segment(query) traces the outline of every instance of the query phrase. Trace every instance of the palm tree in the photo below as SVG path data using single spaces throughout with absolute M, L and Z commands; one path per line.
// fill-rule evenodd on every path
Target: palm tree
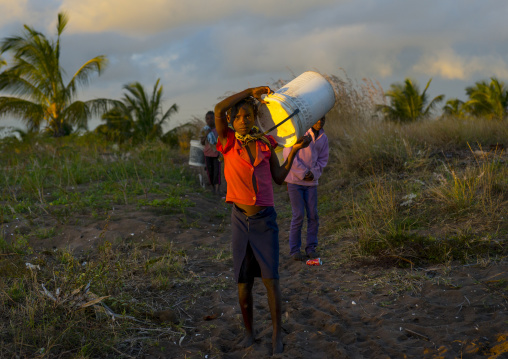
M 464 102 L 458 99 L 452 99 L 448 100 L 443 108 L 443 113 L 445 116 L 456 117 L 462 117 L 464 114 L 463 105 L 464 107 Z
M 163 133 L 162 125 L 169 120 L 170 116 L 178 111 L 178 107 L 175 103 L 164 113 L 162 109 L 162 102 L 163 86 L 159 84 L 161 79 L 157 79 L 150 97 L 142 86 L 138 81 L 124 86 L 124 88 L 127 92 L 124 96 L 121 103 L 119 103 L 112 109 L 104 114 L 102 118 L 107 123 L 98 127 L 97 132 L 105 133 L 108 138 L 121 142 L 132 138 L 136 142 L 140 142 L 146 139 L 160 138 Z
M 492 119 L 502 119 L 507 115 L 508 99 L 508 92 L 505 84 L 492 76 L 490 84 L 485 81 L 476 82 L 475 86 L 467 87 L 466 89 L 466 93 L 469 97 L 464 106 L 468 112 L 475 116 L 483 116 Z
M 102 120 L 107 122 L 96 127 L 95 132 L 104 135 L 107 140 L 120 143 L 130 140 L 134 135 L 135 123 L 129 111 L 123 103 L 119 102 L 115 107 L 102 115 Z
M 391 101 L 391 105 L 378 105 L 377 109 L 384 113 L 388 119 L 404 122 L 409 122 L 414 121 L 429 115 L 431 110 L 440 102 L 444 99 L 444 95 L 435 96 L 428 104 L 428 97 L 426 92 L 430 84 L 432 79 L 429 80 L 423 92 L 420 93 L 417 83 L 407 77 L 403 84 L 398 83 L 390 85 L 390 90 L 386 92 L 385 96 L 390 97 Z
M 100 75 L 107 63 L 105 56 L 97 56 L 84 63 L 76 72 L 68 83 L 64 84 L 63 76 L 64 71 L 60 66 L 60 37 L 68 22 L 68 16 L 64 13 L 58 13 L 56 43 L 25 24 L 23 35 L 4 38 L 0 45 L 1 54 L 8 51 L 13 53 L 12 65 L 0 74 L 0 90 L 9 92 L 14 96 L 0 96 L 0 116 L 11 115 L 20 119 L 26 124 L 28 129 L 39 130 L 42 124 L 46 124 L 46 130 L 56 137 L 69 134 L 74 126 L 81 128 L 86 128 L 88 120 L 92 115 L 99 115 L 106 110 L 107 106 L 112 101 L 105 99 L 96 99 L 88 101 L 81 101 L 75 100 L 78 85 L 87 85 L 92 74 L 96 73 Z

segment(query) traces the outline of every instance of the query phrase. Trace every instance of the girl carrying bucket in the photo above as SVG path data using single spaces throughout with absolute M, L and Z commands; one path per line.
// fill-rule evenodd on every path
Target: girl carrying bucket
M 274 207 L 272 179 L 278 184 L 283 184 L 298 151 L 309 145 L 310 139 L 304 136 L 294 145 L 283 165 L 279 164 L 274 148 L 278 145 L 271 136 L 261 136 L 254 127 L 257 114 L 257 105 L 255 99 L 263 103 L 261 96 L 274 92 L 268 87 L 263 86 L 244 90 L 225 99 L 215 106 L 215 123 L 219 138 L 217 149 L 223 154 L 225 166 L 224 171 L 227 184 L 226 202 L 233 203 L 231 218 L 233 259 L 235 276 L 238 286 L 239 302 L 247 335 L 242 344 L 247 347 L 253 344 L 255 339 L 253 324 L 253 303 L 252 290 L 255 277 L 261 277 L 266 289 L 273 327 L 272 342 L 273 353 L 281 353 L 283 349 L 281 330 L 281 295 L 278 270 L 279 255 L 278 229 Z M 228 122 L 233 128 L 228 128 Z

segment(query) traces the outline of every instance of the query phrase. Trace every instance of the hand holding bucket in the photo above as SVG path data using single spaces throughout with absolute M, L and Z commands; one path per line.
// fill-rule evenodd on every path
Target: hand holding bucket
M 260 103 L 265 104 L 267 103 L 260 97 L 263 95 L 269 95 L 275 93 L 267 86 L 262 86 L 260 87 L 254 88 L 253 91 L 252 96 L 257 99 Z

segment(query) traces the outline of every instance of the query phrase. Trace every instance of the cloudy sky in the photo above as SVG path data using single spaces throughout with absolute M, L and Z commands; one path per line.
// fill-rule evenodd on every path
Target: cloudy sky
M 366 78 L 378 81 L 386 91 L 392 83 L 403 81 L 407 76 L 417 80 L 422 90 L 429 78 L 433 78 L 429 91 L 431 96 L 445 94 L 447 98 L 465 99 L 465 87 L 494 76 L 508 84 L 508 0 L 193 0 L 0 0 L 0 38 L 20 34 L 25 23 L 54 39 L 57 13 L 65 10 L 71 19 L 62 37 L 62 65 L 70 76 L 87 60 L 98 55 L 106 55 L 110 62 L 103 75 L 92 80 L 89 86 L 80 92 L 80 99 L 100 97 L 121 98 L 123 84 L 138 81 L 150 91 L 159 77 L 164 88 L 165 110 L 175 102 L 181 109 L 173 118 L 173 123 L 183 123 L 195 116 L 203 119 L 205 112 L 212 109 L 218 98 L 231 91 L 239 91 L 251 86 L 270 85 L 279 79 L 288 80 L 309 69 L 332 75 L 346 74 L 357 81 Z M 22 127 L 21 123 L 3 119 L 0 125 L 15 125 Z M 94 120 L 89 124 L 93 129 L 100 121 Z

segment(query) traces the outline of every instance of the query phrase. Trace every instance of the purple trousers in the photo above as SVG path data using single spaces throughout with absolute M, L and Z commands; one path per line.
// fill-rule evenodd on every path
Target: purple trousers
M 317 186 L 306 186 L 288 183 L 288 192 L 292 208 L 292 217 L 289 237 L 290 255 L 293 255 L 299 252 L 302 244 L 302 227 L 304 222 L 305 214 L 307 217 L 307 234 L 305 251 L 307 254 L 316 250 L 318 243 L 317 237 L 318 233 L 319 221 L 317 207 Z

